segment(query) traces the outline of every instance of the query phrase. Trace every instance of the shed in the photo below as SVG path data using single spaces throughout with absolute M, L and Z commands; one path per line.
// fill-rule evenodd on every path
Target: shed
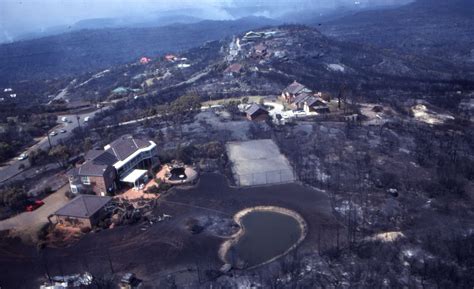
M 104 215 L 104 207 L 113 199 L 110 197 L 104 197 L 93 195 L 79 195 L 57 211 L 54 214 L 58 223 L 69 226 L 84 228 L 91 228 L 97 224 L 101 219 Z
M 246 111 L 246 113 L 247 119 L 251 120 L 262 121 L 267 119 L 269 115 L 269 112 L 264 108 L 261 105 L 253 103 Z

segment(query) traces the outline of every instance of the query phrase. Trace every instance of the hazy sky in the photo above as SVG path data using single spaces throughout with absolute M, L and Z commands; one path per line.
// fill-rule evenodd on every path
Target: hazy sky
M 292 9 L 296 7 L 325 7 L 349 5 L 354 5 L 355 0 L 237 0 L 0 0 L 0 29 L 3 33 L 3 38 L 9 38 L 9 36 L 30 31 L 39 31 L 44 28 L 59 25 L 70 25 L 80 20 L 93 18 L 147 16 L 158 11 L 185 8 L 198 8 L 206 12 L 202 16 L 209 19 L 228 19 L 233 17 L 222 8 L 227 7 L 260 5 L 265 6 L 272 5 Z M 382 4 L 393 4 L 399 2 L 404 2 L 408 0 L 357 0 L 363 5 Z

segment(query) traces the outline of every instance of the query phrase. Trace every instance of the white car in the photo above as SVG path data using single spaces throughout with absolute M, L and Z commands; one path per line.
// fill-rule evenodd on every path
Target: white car
M 57 134 L 57 132 L 56 131 L 52 131 L 50 134 L 50 136 L 56 136 Z
M 21 161 L 27 159 L 28 157 L 29 156 L 25 153 L 24 153 L 20 154 L 20 155 L 17 159 Z

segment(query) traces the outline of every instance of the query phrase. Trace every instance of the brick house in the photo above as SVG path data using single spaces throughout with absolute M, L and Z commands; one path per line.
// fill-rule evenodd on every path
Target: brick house
M 302 94 L 306 94 L 308 95 L 312 94 L 312 91 L 302 84 L 297 82 L 298 81 L 294 81 L 294 82 L 284 89 L 281 95 L 282 100 L 290 104 L 292 104 L 298 96 Z
M 57 211 L 53 215 L 55 218 L 57 223 L 69 226 L 81 228 L 91 228 L 98 224 L 102 220 L 106 213 L 104 209 L 110 202 L 113 198 L 109 197 L 103 197 L 92 195 L 79 195 L 72 200 Z
M 69 180 L 70 188 L 72 193 L 76 193 L 93 192 L 97 195 L 103 196 L 113 193 L 119 188 L 127 184 L 131 184 L 136 187 L 145 181 L 147 177 L 147 171 L 159 164 L 156 145 L 153 141 L 138 139 L 129 135 L 125 135 L 105 146 L 103 150 L 91 150 L 86 154 L 84 163 L 71 170 L 67 173 Z

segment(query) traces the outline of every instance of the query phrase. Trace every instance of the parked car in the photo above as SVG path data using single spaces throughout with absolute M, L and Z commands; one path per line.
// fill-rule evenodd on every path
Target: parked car
M 90 119 L 89 115 L 88 117 L 87 115 L 84 119 L 84 122 L 88 122 Z
M 56 131 L 52 131 L 50 134 L 50 136 L 56 136 L 57 134 L 57 132 Z
M 29 156 L 25 153 L 24 153 L 20 154 L 20 155 L 17 159 L 21 161 L 27 159 L 28 157 Z
M 68 122 L 68 121 L 67 117 L 63 117 L 61 118 L 62 122 Z
M 31 212 L 37 209 L 43 205 L 44 205 L 44 201 L 40 200 L 29 199 L 28 201 L 27 199 L 27 203 L 24 211 Z
M 68 131 L 64 129 L 61 129 L 60 132 L 62 133 L 66 133 Z

